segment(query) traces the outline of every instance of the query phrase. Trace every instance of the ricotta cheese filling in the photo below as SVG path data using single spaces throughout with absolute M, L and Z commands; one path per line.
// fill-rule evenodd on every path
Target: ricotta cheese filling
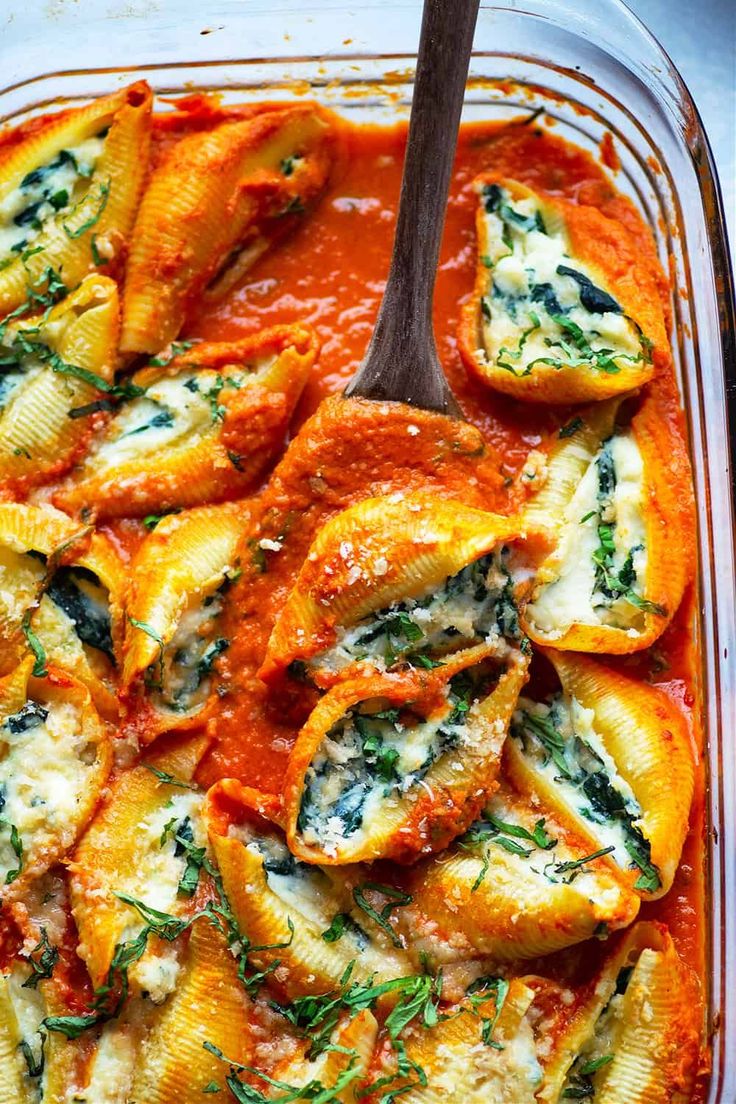
M 87 466 L 95 474 L 101 469 L 115 469 L 128 463 L 152 460 L 166 448 L 196 445 L 196 440 L 217 431 L 225 417 L 226 409 L 221 400 L 223 392 L 238 390 L 254 380 L 258 373 L 270 367 L 275 362 L 273 357 L 253 367 L 253 371 L 248 369 L 220 371 L 200 368 L 184 370 L 174 376 L 164 376 L 146 387 L 144 393 L 126 402 L 108 425 L 104 435 L 93 447 Z
M 564 1084 L 560 1099 L 583 1099 L 595 1101 L 598 1088 L 615 1056 L 616 1049 L 624 1026 L 623 1015 L 624 996 L 631 977 L 632 967 L 624 967 L 619 971 L 614 992 L 596 1020 L 592 1033 L 574 1060 Z
M 595 727 L 594 710 L 584 708 L 574 697 L 556 694 L 545 703 L 520 698 L 509 732 L 532 769 L 551 784 L 568 809 L 577 817 L 621 868 L 641 870 L 635 888 L 654 892 L 661 884 L 657 869 L 651 863 L 650 842 L 642 833 L 641 808 L 630 786 L 620 774 Z
M 512 200 L 507 190 L 496 184 L 484 185 L 480 198 L 485 221 L 488 253 L 482 259 L 488 270 L 488 288 L 480 303 L 485 355 L 490 363 L 517 376 L 528 376 L 539 363 L 557 367 L 583 367 L 606 373 L 618 373 L 623 366 L 650 360 L 649 343 L 607 290 L 595 285 L 586 266 L 569 256 L 565 230 L 547 225 L 537 202 L 533 197 Z
M 603 443 L 591 461 L 564 512 L 559 542 L 550 564 L 554 579 L 538 587 L 527 610 L 537 627 L 551 639 L 562 635 L 572 624 L 605 625 L 636 633 L 643 629 L 645 612 L 665 612 L 644 597 L 648 562 L 643 504 L 644 496 L 644 467 L 642 457 L 632 432 L 616 433 Z
M 65 847 L 70 846 L 75 836 L 79 817 L 79 807 L 91 774 L 95 770 L 96 750 L 80 728 L 80 716 L 75 704 L 61 701 L 42 703 L 29 699 L 18 712 L 5 718 L 0 729 L 0 882 L 12 881 L 21 871 L 25 863 L 33 860 L 46 849 L 60 843 Z
M 43 1100 L 46 1079 L 44 1066 L 46 1033 L 42 1027 L 42 1021 L 46 1014 L 46 1006 L 41 992 L 36 988 L 23 988 L 27 971 L 14 967 L 5 978 L 8 997 L 15 1021 L 23 1080 L 30 1099 L 39 1102 Z
M 337 673 L 357 661 L 368 659 L 380 669 L 389 668 L 402 659 L 418 666 L 431 666 L 432 659 L 482 641 L 498 643 L 500 652 L 504 650 L 504 639 L 521 640 L 517 609 L 514 598 L 514 582 L 508 566 L 509 550 L 503 547 L 475 561 L 444 581 L 440 587 L 431 589 L 417 597 L 404 599 L 374 613 L 354 626 L 340 629 L 337 643 L 308 662 L 307 669 L 324 668 Z
M 149 667 L 149 683 L 155 690 L 153 701 L 158 709 L 179 714 L 196 712 L 203 708 L 209 695 L 212 669 L 217 658 L 230 644 L 226 638 L 216 636 L 217 623 L 223 610 L 223 592 L 229 582 L 227 575 L 219 589 L 203 598 L 200 594 L 195 595 L 181 616 L 172 639 L 164 649 L 161 661 Z
M 180 916 L 187 907 L 193 892 L 185 879 L 188 863 L 187 849 L 179 840 L 184 840 L 196 847 L 206 847 L 207 839 L 201 818 L 202 795 L 196 791 L 182 790 L 152 810 L 138 824 L 135 839 L 136 861 L 130 877 L 124 885 L 114 886 L 115 891 L 124 892 L 149 907 L 163 913 Z M 175 987 L 180 968 L 179 949 L 175 943 L 157 943 L 154 949 L 149 941 L 146 951 L 130 968 L 129 974 L 143 993 L 147 994 L 154 1003 L 160 1003 Z M 129 912 L 129 920 L 119 938 L 119 944 L 135 939 L 143 929 L 143 920 L 132 907 Z
M 252 835 L 246 845 L 249 850 L 262 858 L 264 874 L 269 890 L 288 908 L 294 919 L 301 918 L 310 922 L 322 933 L 328 930 L 336 915 L 341 912 L 340 903 L 331 880 L 325 872 L 317 866 L 301 862 L 293 856 L 284 842 L 276 836 Z M 371 939 L 356 920 L 342 913 L 345 923 L 341 936 L 355 945 L 357 951 L 366 950 Z
M 82 196 L 86 187 L 85 183 L 92 175 L 104 148 L 106 130 L 67 149 L 61 149 L 51 161 L 28 172 L 19 183 L 0 203 L 0 259 L 20 253 L 29 246 L 42 230 L 45 222 L 59 212 L 67 212 Z
M 445 754 L 475 741 L 473 729 L 480 721 L 470 711 L 481 690 L 469 672 L 462 672 L 451 679 L 447 688 L 445 705 L 426 718 L 413 711 L 411 707 L 376 709 L 374 703 L 359 703 L 342 717 L 327 733 L 307 771 L 297 825 L 306 843 L 319 843 L 330 854 L 349 838 L 366 834 L 386 803 L 395 804 L 421 783 L 432 767 Z

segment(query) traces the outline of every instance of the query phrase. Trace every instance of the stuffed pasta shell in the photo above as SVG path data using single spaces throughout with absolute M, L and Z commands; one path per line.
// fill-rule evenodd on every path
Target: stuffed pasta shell
M 29 639 L 33 639 L 40 656 L 86 683 L 100 712 L 109 717 L 117 716 L 117 703 L 114 692 L 115 675 L 122 634 L 122 595 L 124 583 L 123 567 L 109 539 L 50 507 L 0 502 L 0 638 L 6 646 L 10 663 L 28 648 Z
M 687 536 L 687 514 L 691 500 L 683 444 L 654 399 L 647 398 L 628 424 L 620 417 L 618 400 L 584 410 L 555 441 L 548 456 L 545 480 L 524 514 L 527 524 L 547 531 L 553 548 L 539 567 L 521 622 L 534 642 L 568 650 L 628 653 L 648 647 L 660 636 L 676 612 L 693 567 Z
M 48 1030 L 46 1018 L 67 1014 L 69 1010 L 65 995 L 65 987 L 52 976 L 36 974 L 25 959 L 17 959 L 0 973 L 0 1104 L 68 1104 L 70 1087 L 77 1083 L 84 1063 L 80 1045 Z M 53 946 L 46 941 L 46 948 Z
M 387 918 L 404 895 L 387 887 L 387 895 L 374 886 L 367 870 L 357 867 L 335 871 L 296 859 L 287 846 L 282 832 L 269 817 L 281 817 L 277 800 L 267 798 L 230 778 L 218 782 L 208 793 L 206 813 L 211 844 L 222 879 L 225 892 L 242 931 L 247 933 L 252 947 L 248 960 L 290 1000 L 309 994 L 320 994 L 337 987 L 348 969 L 354 982 L 375 977 L 377 983 L 412 973 L 412 963 L 400 934 Z M 373 920 L 385 910 L 380 928 Z
M 192 913 L 199 879 L 198 869 L 189 861 L 192 850 L 206 845 L 206 834 L 201 815 L 203 797 L 191 780 L 208 744 L 206 736 L 193 737 L 141 763 L 118 777 L 77 847 L 70 864 L 70 893 L 72 909 L 79 933 L 79 954 L 84 960 L 95 988 L 104 984 L 120 946 L 139 937 L 145 926 L 143 914 L 131 901 L 174 917 L 185 917 Z M 155 1003 L 161 1003 L 176 987 L 181 966 L 179 945 L 152 938 L 128 971 L 128 984 L 133 993 L 144 993 Z
M 571 1006 L 544 1028 L 552 1037 L 552 1046 L 544 1065 L 544 1079 L 537 1098 L 543 1104 L 560 1104 L 571 1099 L 585 1099 L 597 1104 L 683 1104 L 690 1099 L 699 1060 L 702 1001 L 696 977 L 679 958 L 667 929 L 663 925 L 643 922 L 635 925 L 603 963 L 590 984 L 579 993 Z
M 468 828 L 496 784 L 502 746 L 520 691 L 526 680 L 528 659 L 517 651 L 506 665 L 496 662 L 494 644 L 464 650 L 432 671 L 364 675 L 338 684 L 319 701 L 299 735 L 288 762 L 284 787 L 287 834 L 290 849 L 302 860 L 332 865 L 386 858 L 405 862 L 439 849 Z
M 324 688 L 360 668 L 390 670 L 401 665 L 430 668 L 443 657 L 482 642 L 493 643 L 500 656 L 519 646 L 521 639 L 508 546 L 521 535 L 520 522 L 451 502 L 418 495 L 394 496 L 368 499 L 340 513 L 321 529 L 311 547 L 291 593 L 274 626 L 259 676 L 274 683 L 287 672 L 303 674 Z
M 283 444 L 289 420 L 317 354 L 317 338 L 309 327 L 294 325 L 274 328 L 236 342 L 197 345 L 160 365 L 146 368 L 132 377 L 131 384 L 137 395 L 116 413 L 100 436 L 94 440 L 76 477 L 54 498 L 59 505 L 74 510 L 91 507 L 98 518 L 150 513 L 234 497 L 250 488 Z
M 373 1051 L 378 1029 L 377 1021 L 370 1009 L 364 1009 L 352 1017 L 344 1016 L 331 1034 L 328 1043 L 317 1056 L 309 1057 L 311 1047 L 303 1041 L 295 1042 L 295 1051 L 267 1070 L 250 1068 L 241 1079 L 231 1070 L 231 1092 L 239 1091 L 233 1082 L 235 1078 L 245 1085 L 251 1085 L 256 1092 L 266 1094 L 256 1100 L 285 1099 L 281 1094 L 296 1094 L 291 1099 L 323 1099 L 331 1104 L 358 1104 L 364 1077 Z
M 89 273 L 122 257 L 132 227 L 147 170 L 152 96 L 149 86 L 141 81 L 79 109 L 64 111 L 17 144 L 3 160 L 0 169 L 0 317 L 34 302 L 42 286 L 48 292 L 58 283 L 72 290 Z
M 224 1054 L 237 1065 L 251 1061 L 253 1042 L 250 1028 L 252 1005 L 237 975 L 237 965 L 220 930 L 206 919 L 199 919 L 193 926 L 176 990 L 158 1012 L 140 1050 L 135 1064 L 130 1096 L 123 1099 L 151 1104 L 201 1104 L 207 1093 L 224 1090 L 227 1071 L 217 1054 Z
M 515 181 L 483 175 L 474 182 L 479 201 L 476 219 L 479 260 L 474 294 L 464 310 L 460 334 L 460 349 L 470 370 L 484 383 L 513 397 L 541 402 L 570 403 L 604 399 L 635 389 L 653 378 L 653 345 L 666 355 L 667 341 L 658 286 L 638 255 L 635 243 L 624 226 L 592 208 L 542 196 Z
M 430 961 L 438 964 L 485 955 L 498 962 L 535 958 L 629 925 L 637 915 L 640 899 L 603 858 L 590 858 L 590 840 L 540 801 L 531 802 L 502 780 L 497 791 L 490 797 L 478 821 L 445 852 L 413 867 L 407 886 L 413 900 L 402 917 L 410 927 L 417 947 L 426 953 Z M 577 878 L 564 880 L 554 872 L 578 870 Z
M 112 755 L 109 737 L 95 710 L 86 687 L 64 672 L 49 666 L 34 677 L 34 660 L 29 656 L 7 677 L 0 679 L 0 883 L 0 898 L 18 897 L 31 882 L 65 854 L 74 843 L 90 817 L 110 772 Z
M 79 287 L 40 318 L 0 325 L 0 485 L 23 488 L 35 485 L 69 468 L 91 432 L 82 420 L 74 417 L 74 411 L 103 390 L 111 390 L 119 325 L 118 286 L 106 276 L 87 276 Z
M 646 898 L 658 898 L 669 890 L 677 868 L 687 830 L 694 785 L 694 761 L 686 719 L 663 691 L 623 676 L 586 657 L 551 651 L 547 653 L 559 677 L 560 691 L 539 702 L 520 697 L 505 751 L 508 774 L 523 793 L 540 795 L 542 802 L 573 821 L 577 831 L 625 873 L 635 892 Z M 576 866 L 556 872 L 563 882 L 572 874 L 576 878 Z
M 163 731 L 190 727 L 203 721 L 216 660 L 230 644 L 218 629 L 229 585 L 238 574 L 237 546 L 245 523 L 244 507 L 236 503 L 202 508 L 164 518 L 142 544 L 133 565 L 133 580 L 127 598 L 122 684 L 127 697 L 129 719 L 145 743 Z
M 210 298 L 226 291 L 245 271 L 248 265 L 268 247 L 269 240 L 287 230 L 320 192 L 326 181 L 331 162 L 331 128 L 325 115 L 315 106 L 301 106 L 265 113 L 243 121 L 227 122 L 208 132 L 191 134 L 177 143 L 155 170 L 141 202 L 128 263 L 123 303 L 122 351 L 128 353 L 157 353 L 179 334 L 189 306 L 209 290 Z
M 529 1012 L 536 994 L 522 979 L 480 978 L 471 987 L 471 994 L 461 1003 L 442 1008 L 436 1023 L 430 1027 L 415 1020 L 400 1039 L 405 1049 L 404 1070 L 400 1069 L 395 1052 L 387 1043 L 373 1065 L 371 1082 L 377 1086 L 381 1082 L 410 1104 L 537 1104 L 535 1092 L 543 1078 Z M 385 1098 L 377 1091 L 367 1098 L 373 1104 Z

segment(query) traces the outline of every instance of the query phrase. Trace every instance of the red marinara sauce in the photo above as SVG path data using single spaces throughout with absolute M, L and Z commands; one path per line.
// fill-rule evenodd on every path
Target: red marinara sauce
M 270 325 L 303 320 L 316 326 L 323 348 L 291 425 L 295 434 L 324 398 L 341 391 L 363 357 L 382 295 L 391 252 L 406 136 L 405 123 L 391 127 L 355 126 L 340 121 L 337 162 L 325 194 L 294 234 L 258 261 L 245 280 L 218 307 L 190 317 L 185 336 L 209 340 L 232 340 Z M 472 501 L 503 513 L 514 509 L 513 480 L 531 449 L 568 419 L 569 409 L 541 407 L 508 399 L 468 378 L 456 346 L 461 307 L 472 291 L 476 261 L 473 178 L 489 169 L 573 201 L 591 205 L 626 224 L 656 276 L 669 322 L 669 285 L 658 264 L 653 237 L 633 205 L 615 189 L 607 172 L 594 158 L 539 125 L 467 123 L 461 129 L 450 194 L 434 304 L 434 322 L 439 354 L 451 385 L 469 422 L 480 429 L 491 453 L 487 465 L 494 468 L 480 490 L 472 488 Z M 210 726 L 216 737 L 215 748 L 200 773 L 205 784 L 228 774 L 276 792 L 280 789 L 287 756 L 305 709 L 265 706 L 255 675 L 273 622 L 300 564 L 287 557 L 275 557 L 267 575 L 256 581 L 251 606 L 256 615 L 234 625 L 233 642 L 223 665 L 224 680 L 234 680 L 233 693 L 225 695 Z M 642 906 L 641 919 L 659 918 L 669 925 L 681 955 L 704 977 L 704 788 L 696 655 L 692 630 L 696 609 L 690 588 L 676 618 L 656 646 L 645 653 L 611 660 L 628 671 L 662 687 L 688 716 L 698 765 L 690 831 L 673 888 L 663 900 Z M 167 119 L 162 136 L 167 144 L 175 133 L 221 121 L 204 102 L 192 97 L 185 112 Z M 655 382 L 666 416 L 683 432 L 679 401 L 671 374 Z M 392 464 L 391 443 L 383 438 L 379 455 L 386 468 Z M 377 492 L 364 483 L 357 486 L 353 501 Z M 392 457 L 398 471 L 407 457 Z M 382 487 L 391 481 L 384 469 Z

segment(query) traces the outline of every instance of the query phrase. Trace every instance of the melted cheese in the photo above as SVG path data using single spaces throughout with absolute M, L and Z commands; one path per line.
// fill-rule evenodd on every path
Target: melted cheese
M 15 1018 L 20 1059 L 22 1066 L 23 1080 L 30 1098 L 41 1102 L 44 1094 L 45 1072 L 38 1077 L 30 1077 L 28 1060 L 36 1067 L 42 1064 L 44 1052 L 44 1033 L 41 1029 L 41 1022 L 46 1014 L 45 1002 L 38 989 L 22 988 L 28 974 L 28 970 L 14 967 L 6 977 L 7 992 Z M 21 1049 L 21 1042 L 29 1048 L 29 1057 L 27 1061 Z
M 0 626 L 4 622 L 9 626 L 14 626 L 20 623 L 25 612 L 36 596 L 38 585 L 43 577 L 45 569 L 43 563 L 38 559 L 4 546 L 0 546 Z
M 162 912 L 180 915 L 190 899 L 178 895 L 178 887 L 187 865 L 187 856 L 173 836 L 187 820 L 191 828 L 194 846 L 201 847 L 207 843 L 200 815 L 202 795 L 192 790 L 182 790 L 153 810 L 138 826 L 135 839 L 136 859 L 131 876 L 124 884 L 112 888 L 124 892 L 148 906 Z M 178 948 L 174 943 L 158 944 L 155 950 L 150 945 L 141 959 L 130 968 L 130 978 L 158 1004 L 175 988 L 180 966 Z M 135 938 L 143 928 L 143 922 L 135 910 L 129 909 L 129 921 L 120 937 L 120 942 Z M 170 827 L 162 844 L 164 831 L 171 821 Z
M 21 838 L 25 863 L 59 840 L 67 847 L 71 845 L 77 829 L 79 804 L 94 766 L 88 742 L 80 727 L 80 714 L 72 703 L 55 701 L 43 706 L 46 718 L 20 731 L 11 731 L 8 720 L 0 729 L 0 738 L 4 752 L 0 765 L 0 791 L 5 799 L 0 815 L 7 824 L 15 825 Z M 0 849 L 0 879 L 20 865 L 9 841 L 8 828 L 2 830 Z
M 599 588 L 599 574 L 594 556 L 601 543 L 599 528 L 601 524 L 611 527 L 614 550 L 609 570 L 619 577 L 630 555 L 634 573 L 633 592 L 642 598 L 647 569 L 646 532 L 643 514 L 644 470 L 641 454 L 632 432 L 622 432 L 613 436 L 592 459 L 565 510 L 558 546 L 544 571 L 552 579 L 538 587 L 528 608 L 528 615 L 540 631 L 551 640 L 563 635 L 572 624 L 605 625 L 637 632 L 643 624 L 643 612 L 623 597 L 612 597 Z M 601 486 L 601 463 L 609 456 L 616 484 L 610 496 L 603 496 Z
M 519 709 L 514 716 L 511 732 L 531 766 L 552 785 L 560 798 L 594 836 L 600 847 L 613 847 L 612 857 L 623 869 L 629 869 L 631 860 L 625 844 L 632 835 L 626 824 L 616 817 L 610 818 L 596 808 L 583 788 L 584 779 L 601 772 L 622 800 L 627 814 L 636 824 L 641 815 L 641 809 L 630 786 L 619 773 L 615 763 L 594 728 L 594 711 L 582 707 L 574 697 L 568 699 L 558 694 L 549 704 L 531 702 L 524 698 L 519 698 Z M 551 722 L 565 743 L 564 758 L 572 778 L 565 778 L 558 765 L 530 726 L 525 715 Z

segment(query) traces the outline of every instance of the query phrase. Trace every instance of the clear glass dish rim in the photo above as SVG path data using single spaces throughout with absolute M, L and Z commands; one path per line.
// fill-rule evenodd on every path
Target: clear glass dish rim
M 712 153 L 695 105 L 675 66 L 653 37 L 620 0 L 600 0 L 596 13 L 581 10 L 572 0 L 503 0 L 481 4 L 481 18 L 502 13 L 548 21 L 594 43 L 624 64 L 634 76 L 645 79 L 662 112 L 668 115 L 697 174 L 700 206 L 708 227 L 707 248 L 718 296 L 720 324 L 720 352 L 727 416 L 727 441 L 723 456 L 704 458 L 709 490 L 717 463 L 730 469 L 731 504 L 720 504 L 719 517 L 733 519 L 736 502 L 733 474 L 736 470 L 736 310 L 722 199 Z M 709 656 L 713 669 L 703 675 L 703 696 L 713 687 L 721 695 L 717 705 L 721 740 L 708 743 L 707 840 L 709 908 L 710 1025 L 715 1066 L 708 1090 L 708 1104 L 729 1104 L 736 1099 L 736 755 L 722 737 L 735 732 L 736 722 L 736 618 L 722 625 L 724 601 L 717 608 L 701 606 L 701 624 L 722 629 L 715 634 L 725 649 Z M 210 49 L 189 52 L 196 61 L 166 60 L 166 46 L 151 48 L 143 64 L 110 65 L 116 47 L 108 43 L 107 65 L 98 69 L 74 64 L 51 73 L 40 54 L 19 65 L 19 78 L 0 88 L 0 113 L 9 93 L 49 78 L 91 73 L 145 77 L 152 70 L 172 72 L 190 66 L 221 67 L 247 61 L 281 62 L 288 67 L 300 63 L 359 58 L 412 61 L 413 50 L 360 53 L 355 45 L 328 54 L 299 52 L 299 33 L 281 42 L 281 51 L 244 58 L 242 54 L 216 57 Z M 700 533 L 699 544 L 713 562 L 717 553 L 729 560 L 717 579 L 711 561 L 711 594 L 718 595 L 717 584 L 734 596 L 735 533 L 732 523 L 728 550 L 715 540 L 728 542 L 728 535 L 709 528 L 709 541 Z M 331 42 L 339 38 L 338 22 L 347 15 L 341 0 L 302 4 L 297 0 L 283 0 L 277 13 L 317 23 L 327 15 L 335 29 Z M 207 26 L 215 30 L 219 19 L 252 24 L 275 15 L 251 1 L 220 0 L 207 7 Z M 172 15 L 192 29 L 203 22 L 196 0 L 163 0 L 145 16 L 149 31 Z M 363 0 L 355 6 L 357 13 L 405 11 L 418 29 L 418 0 L 394 4 L 379 0 Z M 72 28 L 56 25 L 54 57 L 78 58 L 78 21 Z M 25 0 L 25 14 L 36 34 L 41 13 L 41 43 L 54 32 L 44 0 Z M 117 25 L 130 49 L 137 32 L 135 4 L 130 4 L 131 18 Z M 110 0 L 85 0 L 85 17 L 101 13 Z M 476 58 L 493 56 L 478 50 Z M 728 1054 L 729 1034 L 734 1054 Z

